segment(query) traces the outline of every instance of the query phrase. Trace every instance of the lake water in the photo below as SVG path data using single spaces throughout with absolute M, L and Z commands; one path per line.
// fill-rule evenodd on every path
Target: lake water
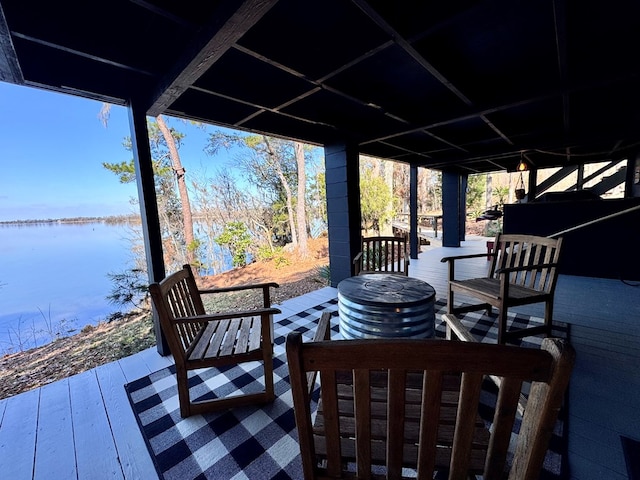
M 51 339 L 49 332 L 53 329 L 79 329 L 88 324 L 95 324 L 104 319 L 111 313 L 129 308 L 110 304 L 106 298 L 111 293 L 112 285 L 108 273 L 120 273 L 133 265 L 129 239 L 130 227 L 125 224 L 98 223 L 73 224 L 47 223 L 28 225 L 0 225 L 0 353 L 28 348 L 45 343 Z

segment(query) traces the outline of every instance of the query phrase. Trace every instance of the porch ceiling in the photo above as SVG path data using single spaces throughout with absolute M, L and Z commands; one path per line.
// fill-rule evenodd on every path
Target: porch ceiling
M 437 169 L 456 167 L 472 173 L 514 168 L 522 153 L 538 168 L 626 157 L 640 142 L 640 64 L 637 60 L 640 2 L 629 0 L 592 1 L 522 0 L 419 2 L 407 0 L 268 0 L 222 1 L 113 0 L 98 3 L 79 0 L 0 0 L 0 80 L 122 104 L 134 98 L 148 108 L 149 115 L 165 114 L 322 145 L 345 141 L 358 143 L 361 153 Z

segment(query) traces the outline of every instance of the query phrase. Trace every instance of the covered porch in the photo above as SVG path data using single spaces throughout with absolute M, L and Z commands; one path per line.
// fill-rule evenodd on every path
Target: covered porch
M 411 165 L 411 226 L 416 237 L 417 168 L 430 168 L 443 172 L 443 240 L 448 248 L 412 253 L 411 275 L 429 282 L 442 299 L 447 284 L 441 257 L 486 247 L 464 237 L 466 181 L 470 174 L 514 169 L 523 157 L 533 168 L 572 167 L 585 162 L 628 159 L 624 177 L 626 196 L 640 197 L 640 153 L 638 127 L 640 63 L 634 61 L 639 4 L 621 1 L 598 6 L 560 0 L 434 3 L 324 0 L 320 1 L 260 0 L 179 3 L 135 0 L 116 0 L 100 6 L 74 1 L 52 2 L 0 0 L 0 80 L 128 106 L 150 282 L 165 277 L 146 116 L 167 115 L 324 146 L 325 150 L 331 269 L 333 285 L 352 274 L 351 260 L 360 246 L 359 153 Z M 153 478 L 155 473 L 122 386 L 171 362 L 152 350 L 1 402 L 0 457 L 2 472 L 10 478 Z M 619 435 L 638 439 L 640 307 L 636 287 L 611 279 L 561 275 L 556 294 L 555 320 L 569 323 L 578 361 L 569 390 L 568 458 L 572 479 L 627 478 Z M 285 316 L 319 303 L 316 297 L 304 297 L 281 306 Z M 629 237 L 638 227 L 628 221 L 617 234 Z M 336 296 L 335 288 L 328 287 L 313 295 Z M 636 259 L 635 245 L 623 254 Z M 481 258 L 475 268 L 487 266 Z
M 160 356 L 154 347 L 135 355 L 0 402 L 0 450 L 4 475 L 15 479 L 64 478 L 92 479 L 103 478 L 137 479 L 157 477 L 157 473 L 137 424 L 124 388 L 125 384 L 170 365 L 172 358 Z M 577 361 L 568 392 L 567 465 L 571 479 L 628 479 L 620 436 L 636 438 L 640 429 L 637 407 L 640 397 L 640 375 L 635 367 L 640 356 L 640 308 L 636 300 L 638 287 L 617 280 L 561 275 L 556 290 L 555 321 L 568 323 L 570 340 L 577 352 Z M 445 298 L 447 279 L 446 265 L 439 262 L 443 256 L 461 253 L 477 253 L 485 250 L 485 237 L 470 237 L 458 248 L 447 248 L 435 245 L 426 248 L 411 264 L 410 274 L 431 284 L 436 289 L 436 298 Z M 337 288 L 325 287 L 311 293 L 283 302 L 277 321 L 336 298 Z M 472 261 L 461 274 L 475 275 L 483 272 L 487 262 L 483 257 Z M 540 316 L 537 306 L 519 308 L 523 313 Z

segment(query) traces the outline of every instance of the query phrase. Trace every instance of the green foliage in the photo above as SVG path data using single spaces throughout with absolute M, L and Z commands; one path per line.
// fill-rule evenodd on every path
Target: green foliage
M 121 184 L 125 184 L 134 182 L 136 178 L 135 169 L 134 164 L 132 159 L 128 162 L 113 163 L 103 162 L 102 165 L 103 167 L 108 170 L 115 174 L 118 178 Z
M 110 303 L 122 306 L 131 305 L 138 307 L 148 295 L 148 286 L 145 280 L 145 272 L 136 268 L 128 269 L 121 273 L 112 273 L 106 274 L 111 281 L 112 285 L 111 293 L 106 297 Z
M 326 224 L 327 220 L 326 203 L 326 175 L 324 171 L 319 171 L 313 176 L 311 178 L 310 184 L 308 188 L 308 193 L 309 201 L 307 202 L 315 217 L 321 220 Z
M 491 237 L 495 237 L 497 234 L 502 232 L 502 219 L 497 219 L 499 220 L 490 220 L 486 226 L 485 232 L 485 236 Z
M 331 276 L 330 273 L 330 266 L 328 265 L 323 265 L 316 267 L 316 274 L 319 278 L 321 282 L 322 283 L 326 285 L 330 285 Z
M 363 256 L 362 260 L 364 265 L 369 265 L 371 270 L 381 270 L 383 266 L 387 259 L 386 251 L 383 249 L 378 249 L 368 248 L 363 251 Z
M 215 240 L 217 244 L 228 249 L 231 253 L 233 266 L 236 267 L 244 266 L 247 264 L 246 257 L 247 252 L 251 244 L 251 238 L 246 225 L 242 222 L 237 221 L 225 224 L 222 232 Z
M 196 238 L 190 243 L 186 245 L 186 250 L 193 253 L 193 259 L 192 266 L 199 270 L 205 269 L 205 266 L 201 260 L 200 261 L 201 256 L 201 252 L 203 248 L 203 242 L 199 239 Z
M 498 207 L 502 208 L 506 202 L 508 198 L 509 192 L 509 186 L 504 185 L 502 186 L 498 186 L 494 187 L 492 193 L 493 193 L 492 197 L 493 205 L 497 205 Z
M 503 207 L 508 198 L 509 192 L 509 186 L 504 185 L 502 186 L 495 186 L 492 190 L 492 205 L 496 206 L 498 209 L 503 210 Z M 503 218 L 498 218 L 500 219 L 490 221 L 486 224 L 485 235 L 491 237 L 495 237 L 498 233 L 502 233 L 503 223 Z
M 273 260 L 277 269 L 281 268 L 290 264 L 291 263 L 287 257 L 284 253 L 283 249 L 280 246 L 273 258 Z
M 486 188 L 486 174 L 477 174 L 468 176 L 466 203 L 467 214 L 474 219 L 481 215 L 482 212 L 486 209 L 483 200 Z
M 374 175 L 372 169 L 366 168 L 361 175 L 360 184 L 361 210 L 362 222 L 365 229 L 374 229 L 379 231 L 384 224 L 391 220 L 393 215 L 392 206 L 392 193 L 384 178 Z
M 263 245 L 258 248 L 256 256 L 259 261 L 274 261 L 276 268 L 280 268 L 290 264 L 289 260 L 285 254 L 284 249 L 282 246 L 271 247 L 267 245 Z

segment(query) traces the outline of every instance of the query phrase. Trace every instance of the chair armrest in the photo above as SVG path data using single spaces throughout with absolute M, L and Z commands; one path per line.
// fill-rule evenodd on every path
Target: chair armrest
M 443 314 L 442 319 L 446 324 L 447 330 L 453 332 L 459 340 L 467 342 L 478 342 L 475 338 L 470 332 L 455 315 L 451 314 Z
M 493 255 L 496 255 L 493 253 L 479 253 L 475 254 L 469 254 L 457 256 L 450 256 L 441 258 L 441 262 L 443 263 L 457 260 L 464 259 L 476 258 L 485 257 Z
M 542 263 L 544 264 L 525 265 L 527 266 L 510 267 L 500 268 L 496 270 L 496 274 L 505 274 L 514 272 L 523 271 L 537 270 L 547 268 L 553 268 L 558 266 L 558 263 Z
M 327 341 L 331 340 L 331 312 L 323 312 L 319 320 L 317 328 L 312 341 L 314 342 Z M 311 396 L 315 388 L 315 384 L 318 371 L 307 371 L 307 382 L 309 389 L 309 395 Z
M 225 312 L 194 316 L 192 317 L 179 317 L 174 320 L 175 323 L 185 324 L 198 323 L 213 321 L 218 321 L 228 319 L 239 318 L 251 316 L 258 316 L 264 314 L 268 314 L 268 315 L 281 313 L 281 310 L 276 308 L 261 308 L 252 310 L 244 311 Z
M 361 271 L 362 267 L 362 262 L 363 252 L 359 252 L 354 258 L 353 260 L 354 270 L 354 276 L 358 276 Z
M 201 294 L 219 293 L 228 292 L 239 291 L 251 289 L 268 288 L 270 287 L 279 288 L 279 284 L 272 282 L 262 283 L 242 285 L 226 287 L 219 287 L 199 290 L 200 295 Z

